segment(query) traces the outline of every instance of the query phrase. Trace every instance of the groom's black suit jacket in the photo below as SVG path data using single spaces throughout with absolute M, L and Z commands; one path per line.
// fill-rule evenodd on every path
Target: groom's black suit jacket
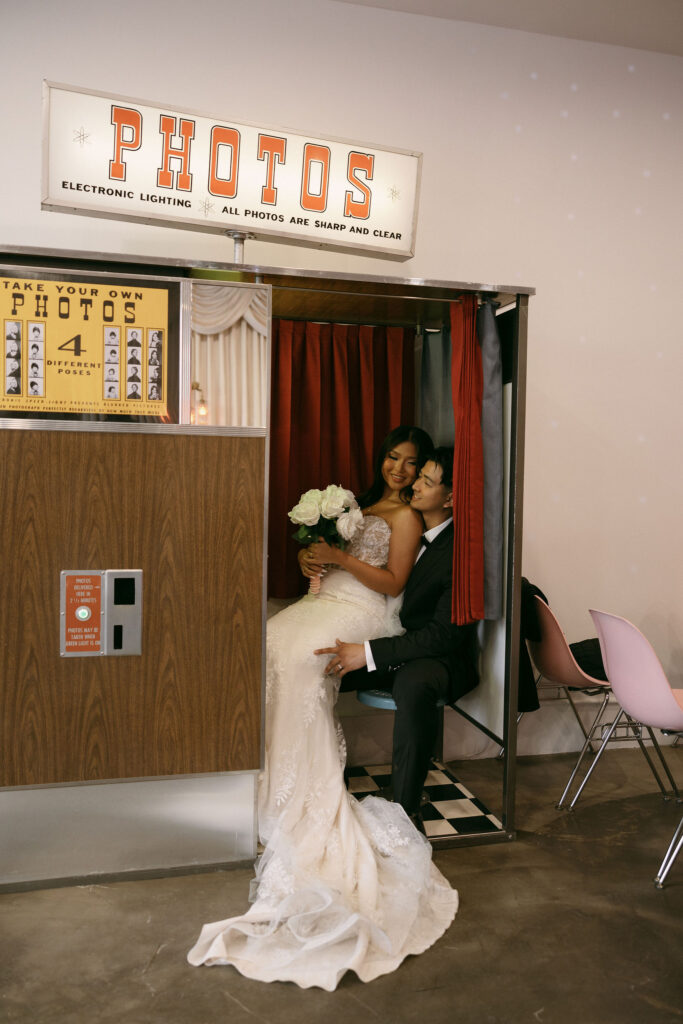
M 476 624 L 458 626 L 451 623 L 453 540 L 454 532 L 452 521 L 433 541 L 414 565 L 405 588 L 400 620 L 406 631 L 403 635 L 372 640 L 370 645 L 377 670 L 383 672 L 416 659 L 429 658 L 438 660 L 446 666 L 449 672 L 449 700 L 453 702 L 475 687 L 479 681 Z

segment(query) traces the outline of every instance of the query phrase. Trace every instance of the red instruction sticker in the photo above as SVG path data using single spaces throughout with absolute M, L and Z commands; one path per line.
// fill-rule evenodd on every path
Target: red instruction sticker
M 101 574 L 70 574 L 65 576 L 65 636 L 64 653 L 98 653 L 101 649 L 101 589 L 102 585 Z

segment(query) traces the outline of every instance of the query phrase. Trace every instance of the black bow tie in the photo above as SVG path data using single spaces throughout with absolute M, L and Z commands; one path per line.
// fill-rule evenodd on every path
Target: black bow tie
M 427 547 L 431 544 L 431 540 L 425 535 L 427 534 L 423 534 L 421 538 L 422 544 Z

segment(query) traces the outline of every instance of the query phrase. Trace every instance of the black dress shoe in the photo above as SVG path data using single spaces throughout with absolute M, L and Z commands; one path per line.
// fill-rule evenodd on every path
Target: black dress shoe
M 409 815 L 410 820 L 414 826 L 422 835 L 426 835 L 424 824 L 422 817 L 419 811 Z

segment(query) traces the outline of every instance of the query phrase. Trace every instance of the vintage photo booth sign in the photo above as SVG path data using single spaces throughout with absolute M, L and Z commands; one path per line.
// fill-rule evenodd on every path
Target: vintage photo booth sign
M 5 414 L 64 414 L 147 417 L 168 420 L 169 316 L 169 291 L 164 288 L 75 276 L 25 277 L 9 275 L 0 276 L 0 317 L 5 348 L 5 379 L 1 406 Z
M 352 251 L 398 259 L 413 256 L 422 154 L 310 135 L 211 117 L 74 87 L 44 83 L 44 167 L 42 208 L 126 219 L 210 232 L 243 232 L 260 239 Z

